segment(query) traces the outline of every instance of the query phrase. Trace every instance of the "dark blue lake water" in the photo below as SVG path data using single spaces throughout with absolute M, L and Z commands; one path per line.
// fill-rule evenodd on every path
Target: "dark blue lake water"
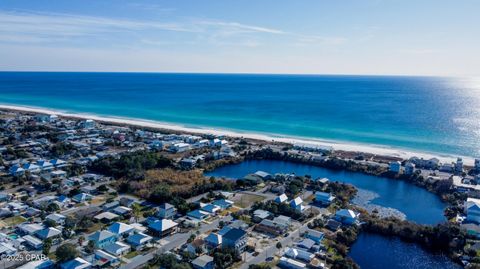
M 205 174 L 209 176 L 235 178 L 239 178 L 251 173 L 261 170 L 270 173 L 294 173 L 298 175 L 310 175 L 314 178 L 322 177 L 326 177 L 333 181 L 349 183 L 360 189 L 376 194 L 376 197 L 370 202 L 380 206 L 397 209 L 406 215 L 407 219 L 424 224 L 435 224 L 444 221 L 443 211 L 446 205 L 435 195 L 420 187 L 402 181 L 356 173 L 344 171 L 338 171 L 312 166 L 281 161 L 261 160 L 253 160 L 243 162 L 239 164 L 224 166 Z
M 447 256 L 440 254 L 434 254 L 425 250 L 421 246 L 411 243 L 407 243 L 397 239 L 369 233 L 361 233 L 351 249 L 349 255 L 360 265 L 362 269 L 444 269 L 459 269 L 463 267 L 451 261 Z

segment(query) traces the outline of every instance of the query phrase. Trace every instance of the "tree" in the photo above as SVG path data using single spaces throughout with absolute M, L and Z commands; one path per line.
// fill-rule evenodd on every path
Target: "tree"
M 46 211 L 49 212 L 55 212 L 60 210 L 60 208 L 58 204 L 54 203 L 51 203 L 47 206 Z
M 95 242 L 91 240 L 89 240 L 87 246 L 86 245 L 85 250 L 88 254 L 92 254 L 94 252 L 95 248 Z
M 141 214 L 141 209 L 142 209 L 140 205 L 138 203 L 134 203 L 132 206 L 132 213 L 134 217 L 136 222 L 138 222 L 138 220 Z
M 52 244 L 52 240 L 53 239 L 49 238 L 45 240 L 44 239 L 42 252 L 44 255 L 48 255 L 50 252 L 50 251 Z
M 70 243 L 66 243 L 60 246 L 59 246 L 55 252 L 55 255 L 57 259 L 57 261 L 61 263 L 64 262 L 74 259 L 79 255 L 79 253 L 76 248 L 76 246 Z
M 85 240 L 85 238 L 82 234 L 81 237 L 80 235 L 78 239 L 78 243 L 81 247 L 82 246 Z

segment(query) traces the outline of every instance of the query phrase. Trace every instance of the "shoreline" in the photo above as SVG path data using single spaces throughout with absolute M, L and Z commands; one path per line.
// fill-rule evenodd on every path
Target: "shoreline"
M 5 110 L 21 112 L 48 114 L 54 114 L 63 117 L 67 117 L 81 119 L 90 119 L 101 122 L 113 124 L 119 124 L 150 128 L 176 131 L 197 134 L 202 134 L 223 135 L 236 138 L 244 138 L 269 142 L 276 142 L 292 144 L 297 143 L 305 143 L 331 147 L 335 150 L 350 152 L 360 152 L 406 159 L 414 156 L 425 159 L 438 158 L 442 163 L 455 161 L 457 157 L 462 157 L 465 165 L 473 165 L 474 158 L 466 156 L 456 156 L 445 154 L 439 154 L 413 151 L 397 148 L 383 147 L 379 145 L 360 144 L 311 138 L 287 136 L 278 134 L 271 134 L 253 133 L 220 129 L 214 129 L 210 127 L 203 128 L 201 127 L 188 127 L 177 124 L 150 120 L 110 116 L 102 116 L 93 114 L 62 111 L 53 109 L 24 106 L 0 104 L 0 110 Z

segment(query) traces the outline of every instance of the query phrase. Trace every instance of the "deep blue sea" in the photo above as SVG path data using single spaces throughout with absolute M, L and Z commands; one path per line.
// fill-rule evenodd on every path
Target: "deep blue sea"
M 272 174 L 279 173 L 294 173 L 297 175 L 310 175 L 313 179 L 326 177 L 333 181 L 337 181 L 352 184 L 357 188 L 364 191 L 375 194 L 375 196 L 368 203 L 383 207 L 396 209 L 405 215 L 407 219 L 423 224 L 435 224 L 446 221 L 443 212 L 446 205 L 441 201 L 439 197 L 423 188 L 417 186 L 402 180 L 393 180 L 388 178 L 372 176 L 360 173 L 331 170 L 319 167 L 282 161 L 262 160 L 251 160 L 236 164 L 223 166 L 205 174 L 209 176 L 232 178 L 235 179 L 244 177 L 245 175 L 259 171 L 264 171 Z
M 101 115 L 137 118 L 175 123 L 189 126 L 214 127 L 225 129 L 371 144 L 402 148 L 420 151 L 470 156 L 480 156 L 480 80 L 469 79 L 418 77 L 295 75 L 191 74 L 146 73 L 66 73 L 32 72 L 0 72 L 0 103 L 49 108 L 72 112 L 81 112 Z

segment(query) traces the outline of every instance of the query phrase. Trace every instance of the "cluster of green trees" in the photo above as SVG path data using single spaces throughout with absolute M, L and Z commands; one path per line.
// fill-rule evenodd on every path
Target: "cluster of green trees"
M 466 231 L 457 224 L 448 222 L 439 224 L 435 226 L 422 225 L 405 220 L 401 220 L 393 217 L 387 218 L 380 218 L 367 214 L 362 214 L 361 220 L 365 222 L 362 226 L 362 229 L 368 232 L 389 236 L 396 236 L 405 241 L 418 243 L 426 247 L 431 250 L 444 252 L 451 255 L 462 252 L 466 243 Z
M 64 142 L 59 142 L 57 143 L 51 147 L 50 152 L 54 157 L 60 157 L 74 150 L 75 148 L 72 144 Z
M 218 249 L 214 250 L 213 254 L 214 262 L 216 266 L 216 268 L 229 268 L 233 263 L 241 261 L 241 257 L 239 253 L 239 252 L 232 248 L 221 248 L 223 249 Z
M 158 267 L 162 268 L 177 269 L 192 269 L 191 265 L 187 262 L 182 261 L 178 261 L 175 255 L 171 254 L 159 254 L 161 255 L 156 255 L 152 262 L 150 264 L 147 268 L 158 268 Z
M 90 168 L 99 173 L 117 178 L 125 177 L 131 179 L 142 179 L 146 170 L 157 168 L 164 168 L 172 165 L 172 161 L 168 158 L 164 157 L 157 153 L 148 151 L 138 151 L 121 154 L 120 158 L 109 157 L 98 160 L 93 163 Z

